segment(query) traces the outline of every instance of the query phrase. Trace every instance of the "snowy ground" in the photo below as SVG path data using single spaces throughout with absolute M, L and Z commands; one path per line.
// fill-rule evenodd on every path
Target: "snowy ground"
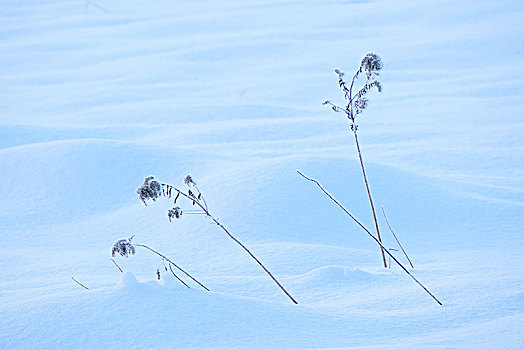
M 354 1 L 236 0 L 184 2 L 179 1 L 63 0 L 21 1 L 5 0 L 0 8 L 0 197 L 0 349 L 83 348 L 320 349 L 524 349 L 524 270 L 522 262 L 524 215 L 524 89 L 524 5 L 518 1 Z M 343 104 L 334 68 L 352 73 L 366 52 L 376 51 L 384 60 L 383 94 L 372 94 L 370 105 L 360 120 L 359 134 L 375 202 L 383 207 L 415 266 L 413 274 L 444 303 L 441 307 L 398 268 L 383 269 L 378 246 L 314 186 L 297 175 L 296 169 L 316 178 L 370 229 L 373 225 L 347 120 L 320 104 L 327 99 Z M 134 191 L 149 174 L 180 187 L 184 176 L 192 173 L 215 216 L 269 267 L 300 304 L 295 306 L 234 242 L 202 216 L 192 215 L 170 224 L 166 216 L 167 200 L 144 208 Z M 158 258 L 140 247 L 134 257 L 115 259 L 127 272 L 122 275 L 110 260 L 112 243 L 135 234 L 134 241 L 160 250 L 205 283 L 212 291 L 184 287 L 166 273 L 157 281 Z M 379 218 L 386 246 L 397 248 L 383 218 Z M 91 289 L 86 290 L 71 280 L 72 275 Z

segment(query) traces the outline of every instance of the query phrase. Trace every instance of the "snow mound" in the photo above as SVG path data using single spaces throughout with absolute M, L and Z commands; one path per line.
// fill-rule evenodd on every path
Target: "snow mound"
M 242 348 L 263 337 L 266 348 L 282 348 L 289 344 L 289 334 L 303 332 L 299 339 L 293 339 L 293 347 L 321 346 L 326 329 L 342 328 L 338 318 L 316 315 L 304 308 L 287 303 L 269 303 L 254 299 L 188 289 L 175 293 L 169 288 L 158 287 L 156 282 L 138 283 L 132 274 L 125 273 L 117 288 L 104 288 L 61 295 L 46 296 L 39 299 L 38 303 L 21 301 L 14 309 L 0 306 L 3 316 L 0 322 L 0 338 L 4 347 L 12 349 L 38 348 L 54 348 L 58 343 L 66 347 L 81 347 L 85 349 L 96 349 L 102 344 L 107 348 L 234 348 Z M 332 342 L 340 346 L 349 341 L 355 341 L 350 333 Z M 363 333 L 363 326 L 345 324 L 344 327 L 357 327 Z
M 171 173 L 182 172 L 188 159 L 187 152 L 178 151 L 166 152 L 155 151 L 148 147 L 140 146 L 120 141 L 97 139 L 76 139 L 32 144 L 0 150 L 0 162 L 4 168 L 0 175 L 0 182 L 9 185 L 2 188 L 2 196 L 7 200 L 0 202 L 0 217 L 4 228 L 11 226 L 18 228 L 37 225 L 70 222 L 118 208 L 125 204 L 134 202 L 136 198 L 134 190 L 150 172 L 165 174 L 158 167 L 162 164 L 173 164 L 169 167 Z
M 138 284 L 138 282 L 136 278 L 133 273 L 129 272 L 124 272 L 120 280 L 117 285 L 117 288 L 122 289 L 131 290 L 135 288 Z

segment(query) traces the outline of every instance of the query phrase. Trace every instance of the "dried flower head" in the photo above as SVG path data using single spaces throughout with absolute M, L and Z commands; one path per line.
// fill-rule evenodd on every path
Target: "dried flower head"
M 161 185 L 154 178 L 154 176 L 149 176 L 144 179 L 143 185 L 137 189 L 137 193 L 139 196 L 139 198 L 147 207 L 146 200 L 150 199 L 155 200 L 160 196 L 161 192 Z
M 361 73 L 363 70 L 367 73 L 366 74 L 368 80 L 374 77 L 379 75 L 379 71 L 383 68 L 382 62 L 379 56 L 374 53 L 369 53 L 362 59 L 360 69 Z
M 364 97 L 363 97 L 356 100 L 354 105 L 355 107 L 355 114 L 359 114 L 367 107 L 368 103 L 368 99 Z
M 193 179 L 191 175 L 187 175 L 184 179 L 184 183 L 188 186 L 196 185 L 196 184 Z
M 181 215 L 182 217 L 182 212 L 181 208 L 178 206 L 168 210 L 168 217 L 170 222 L 171 222 L 173 218 L 180 219 Z
M 122 256 L 128 257 L 129 254 L 134 255 L 135 253 L 135 248 L 131 243 L 131 241 L 134 236 L 133 236 L 128 239 L 122 239 L 118 241 L 113 245 L 112 250 L 112 257 L 115 257 L 116 253 L 118 253 Z

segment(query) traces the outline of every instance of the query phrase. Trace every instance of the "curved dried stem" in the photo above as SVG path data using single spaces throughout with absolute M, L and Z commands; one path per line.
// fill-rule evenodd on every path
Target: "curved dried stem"
M 169 268 L 174 277 L 178 280 L 185 286 L 188 288 L 190 288 L 182 279 L 175 274 L 172 268 L 172 266 L 173 265 L 169 264 Z

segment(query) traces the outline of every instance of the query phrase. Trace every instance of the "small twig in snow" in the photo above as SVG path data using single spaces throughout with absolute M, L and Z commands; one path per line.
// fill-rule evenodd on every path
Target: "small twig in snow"
M 389 261 L 389 265 L 388 267 L 390 270 L 391 266 L 391 258 L 392 257 L 388 256 Z M 397 249 L 391 248 L 392 249 L 388 249 L 391 251 L 398 251 Z
M 116 262 L 114 259 L 111 259 L 111 260 L 120 271 L 121 273 L 125 273 L 124 272 Z
M 71 277 L 73 280 L 74 281 L 81 286 L 86 289 L 88 290 L 90 289 L 81 283 L 77 281 L 77 280 L 72 277 Z

